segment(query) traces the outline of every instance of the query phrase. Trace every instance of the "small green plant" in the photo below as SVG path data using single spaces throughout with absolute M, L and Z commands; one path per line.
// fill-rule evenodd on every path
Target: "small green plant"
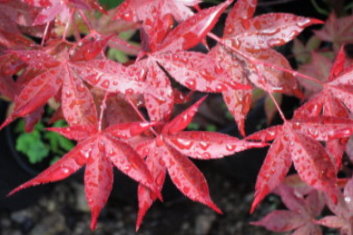
M 35 126 L 32 132 L 28 133 L 25 133 L 24 128 L 25 124 L 23 120 L 20 120 L 15 128 L 15 132 L 18 136 L 16 140 L 16 150 L 20 152 L 27 157 L 28 161 L 32 164 L 40 163 L 45 159 L 51 155 L 52 159 L 50 160 L 50 164 L 55 163 L 59 158 L 59 157 L 71 150 L 74 146 L 73 142 L 56 133 L 52 132 L 47 132 L 43 123 L 39 121 Z M 66 122 L 62 120 L 56 122 L 53 126 L 56 127 L 63 127 L 67 126 Z

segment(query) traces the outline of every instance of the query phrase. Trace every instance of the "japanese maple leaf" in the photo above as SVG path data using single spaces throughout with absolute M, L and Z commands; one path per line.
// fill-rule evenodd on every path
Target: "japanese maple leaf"
M 353 132 L 352 126 L 353 121 L 347 118 L 321 116 L 317 117 L 308 117 L 301 119 L 297 118 L 290 121 L 286 121 L 283 125 L 275 126 L 258 132 L 246 138 L 251 140 L 274 141 L 269 149 L 267 155 L 258 175 L 255 190 L 255 198 L 252 205 L 251 211 L 253 211 L 266 195 L 272 191 L 283 181 L 289 170 L 292 162 L 300 178 L 309 185 L 318 190 L 326 192 L 334 201 L 337 200 L 336 174 L 337 174 L 336 164 L 319 141 L 329 141 L 334 139 L 345 138 L 349 137 Z
M 305 197 L 299 197 L 292 188 L 285 185 L 281 185 L 276 191 L 280 196 L 283 202 L 289 210 L 276 210 L 270 213 L 260 220 L 250 224 L 258 226 L 262 226 L 269 230 L 276 232 L 286 232 L 293 231 L 293 235 L 309 234 L 312 235 L 321 235 L 322 233 L 320 228 L 321 227 L 314 223 L 315 218 L 321 214 L 321 212 L 325 205 L 324 198 L 320 195 L 318 191 L 313 190 Z
M 113 185 L 113 166 L 117 167 L 122 172 L 159 195 L 158 191 L 151 174 L 141 157 L 130 145 L 126 143 L 125 139 L 135 136 L 150 128 L 153 124 L 147 123 L 140 123 L 134 122 L 114 125 L 100 131 L 96 126 L 75 126 L 63 128 L 49 128 L 49 130 L 55 131 L 70 139 L 78 141 L 76 147 L 47 169 L 34 178 L 11 191 L 9 196 L 23 189 L 40 184 L 58 181 L 68 177 L 86 165 L 84 179 L 86 199 L 91 210 L 92 217 L 90 226 L 93 231 L 96 226 L 97 219 L 109 196 Z
M 333 43 L 337 45 L 349 44 L 353 42 L 353 29 L 352 31 L 353 23 L 353 16 L 347 16 L 339 18 L 333 13 L 331 13 L 324 26 L 322 29 L 314 31 L 316 36 L 320 39 L 324 41 L 328 41 Z
M 343 47 L 342 46 L 326 78 L 322 79 L 325 83 L 317 84 L 317 89 L 321 89 L 321 91 L 311 97 L 312 98 L 294 112 L 294 117 L 297 118 L 316 117 L 321 115 L 328 116 L 348 118 L 349 114 L 348 109 L 352 112 L 350 99 L 351 95 L 349 88 L 352 85 L 344 85 L 348 83 L 351 75 L 351 68 L 346 68 L 346 61 Z M 336 170 L 339 170 L 342 162 L 342 158 L 348 139 L 337 139 L 327 141 L 326 148 L 335 163 Z M 339 82 L 343 80 L 343 85 Z M 343 89 L 343 91 L 339 90 Z
M 47 23 L 53 20 L 57 17 L 60 21 L 64 23 L 69 21 L 70 16 L 78 9 L 88 10 L 94 9 L 103 12 L 105 11 L 103 9 L 96 0 L 21 0 L 24 2 L 32 6 L 42 8 L 42 9 L 36 17 L 32 25 L 39 25 Z
M 15 99 L 15 108 L 11 114 L 2 125 L 2 127 L 13 121 L 16 117 L 24 117 L 46 104 L 49 99 L 57 94 L 61 88 L 61 101 L 63 113 L 65 118 L 70 125 L 87 125 L 91 124 L 94 125 L 97 121 L 95 104 L 92 95 L 82 79 L 83 73 L 77 70 L 87 65 L 81 63 L 82 60 L 88 60 L 93 58 L 103 50 L 106 40 L 103 44 L 99 40 L 94 44 L 90 44 L 89 48 L 84 46 L 76 51 L 72 50 L 73 52 L 70 58 L 67 52 L 53 56 L 41 50 L 13 50 L 9 52 L 28 64 L 29 67 L 32 67 L 43 72 L 37 74 L 27 82 Z M 93 68 L 101 65 L 102 62 L 97 64 Z M 120 64 L 113 63 L 118 67 Z M 126 83 L 123 87 L 127 86 Z
M 208 206 L 220 214 L 221 211 L 214 203 L 210 197 L 207 183 L 205 177 L 189 159 L 188 156 L 195 159 L 217 159 L 237 152 L 256 147 L 263 147 L 264 143 L 254 143 L 245 141 L 225 134 L 200 131 L 183 131 L 191 121 L 201 103 L 206 98 L 203 98 L 163 126 L 162 130 L 153 138 L 144 139 L 136 148 L 142 156 L 146 156 L 146 163 L 155 180 L 158 190 L 161 192 L 167 171 L 174 185 L 186 196 L 192 200 L 199 202 Z M 136 227 L 138 230 L 145 214 L 156 199 L 156 195 L 143 185 L 141 183 L 138 189 L 139 209 Z
M 223 38 L 224 43 L 234 48 L 251 57 L 255 60 L 262 60 L 270 64 L 276 65 L 284 68 L 291 69 L 288 61 L 279 53 L 275 51 L 272 47 L 277 46 L 281 46 L 294 38 L 306 27 L 320 22 L 317 20 L 293 15 L 285 13 L 271 13 L 253 17 L 258 0 L 238 0 L 228 15 L 225 26 Z M 279 92 L 291 95 L 297 95 L 300 93 L 298 89 L 297 81 L 290 75 L 269 67 L 252 62 L 221 45 L 218 45 L 210 51 L 211 56 L 214 57 L 218 64 L 231 73 L 233 81 L 239 83 L 248 85 L 253 84 L 258 87 L 270 92 Z M 244 121 L 246 116 L 250 108 L 252 95 L 250 90 L 223 91 L 223 96 L 228 108 L 233 115 L 238 125 L 241 134 L 245 136 Z
M 186 67 L 181 73 L 177 74 L 168 70 L 181 84 L 188 84 L 188 82 L 182 82 L 191 77 L 194 79 L 198 76 L 202 76 L 203 72 L 198 71 L 200 63 L 204 67 L 215 65 L 210 59 L 203 54 L 183 51 L 191 48 L 199 43 L 213 27 L 221 14 L 232 1 L 228 1 L 215 7 L 202 10 L 181 23 L 166 35 L 165 32 L 161 34 L 165 36 L 153 38 L 157 41 L 148 41 L 151 52 L 148 53 L 148 57 L 138 61 L 124 70 L 116 68 L 115 64 L 107 61 L 101 62 L 94 60 L 87 62 L 85 61 L 80 63 L 79 73 L 86 74 L 84 79 L 93 86 L 111 92 L 117 91 L 117 84 L 128 87 L 125 94 L 142 94 L 144 97 L 145 104 L 151 120 L 167 120 L 171 113 L 174 102 L 173 90 L 168 77 L 158 63 L 163 64 L 164 67 L 169 68 L 167 64 L 171 59 L 170 51 L 181 51 L 179 55 L 174 56 L 179 58 L 188 57 L 190 62 Z M 212 83 L 206 88 L 204 83 L 205 91 L 212 91 L 227 88 L 231 85 L 235 86 L 238 84 L 230 83 L 224 77 L 224 71 L 210 67 L 208 74 L 203 75 L 214 81 L 218 75 L 220 80 Z M 136 84 L 123 83 L 114 79 L 116 76 L 121 77 L 129 76 L 131 82 L 136 82 Z M 184 77 L 188 72 L 190 76 Z M 194 61 L 196 59 L 200 62 Z
M 339 229 L 342 234 L 352 234 L 353 232 L 352 222 L 353 216 L 353 182 L 352 177 L 347 183 L 344 189 L 343 195 L 341 194 L 339 198 L 338 203 L 334 203 L 327 197 L 326 203 L 331 211 L 335 214 L 333 215 L 329 215 L 322 218 L 317 221 L 317 224 L 332 228 Z

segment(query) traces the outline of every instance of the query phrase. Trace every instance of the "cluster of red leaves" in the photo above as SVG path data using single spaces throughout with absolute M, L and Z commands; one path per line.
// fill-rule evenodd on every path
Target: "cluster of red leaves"
M 210 33 L 223 12 L 234 2 L 230 0 L 210 8 L 200 9 L 198 0 L 127 0 L 110 12 L 106 12 L 95 0 L 0 0 L 0 93 L 14 102 L 14 109 L 0 128 L 21 117 L 26 119 L 26 130 L 30 131 L 42 115 L 45 106 L 52 100 L 60 104 L 52 119 L 66 119 L 69 128 L 48 128 L 78 142 L 76 147 L 36 177 L 13 190 L 10 194 L 34 185 L 62 180 L 85 166 L 85 193 L 92 215 L 91 228 L 95 229 L 98 216 L 108 199 L 113 183 L 113 165 L 138 183 L 139 210 L 136 229 L 141 225 L 144 215 L 156 199 L 162 200 L 161 192 L 167 173 L 178 189 L 190 199 L 204 204 L 218 212 L 222 212 L 211 199 L 205 177 L 188 157 L 196 159 L 217 159 L 251 148 L 263 147 L 273 140 L 257 180 L 255 198 L 252 210 L 285 179 L 292 162 L 302 180 L 315 189 L 325 193 L 333 205 L 341 198 L 336 176 L 340 169 L 342 156 L 348 138 L 353 132 L 353 121 L 348 116 L 353 110 L 351 69 L 345 67 L 343 51 L 338 55 L 327 82 L 318 82 L 322 89 L 297 110 L 292 120 L 284 120 L 283 124 L 256 133 L 243 140 L 224 134 L 202 131 L 184 131 L 196 113 L 204 97 L 176 116 L 173 112 L 175 104 L 187 101 L 177 87 L 172 85 L 171 78 L 192 91 L 222 94 L 228 109 L 232 113 L 242 135 L 246 136 L 244 121 L 251 107 L 253 88 L 259 88 L 269 93 L 272 98 L 273 92 L 303 97 L 298 81 L 286 58 L 272 48 L 292 41 L 305 27 L 322 22 L 318 20 L 285 13 L 270 13 L 254 17 L 257 0 L 237 0 L 228 14 L 222 39 Z M 283 189 L 280 193 L 288 208 L 295 211 L 298 223 L 290 229 L 307 230 L 316 229 L 317 225 L 308 224 L 310 216 L 318 216 L 322 207 L 305 208 L 319 196 L 316 190 L 305 199 L 295 198 L 289 189 Z M 117 63 L 106 57 L 105 50 L 111 47 L 118 48 L 126 53 L 135 55 L 136 59 L 124 64 Z M 117 34 L 126 29 L 139 29 L 142 47 L 137 47 L 119 38 Z M 207 54 L 189 50 L 202 42 L 207 48 L 206 35 L 216 39 L 217 43 Z M 110 16 L 111 27 L 103 22 L 105 15 L 98 19 L 92 11 L 97 11 Z M 279 216 L 283 212 L 267 216 L 263 221 Z M 139 111 L 142 106 L 148 111 L 145 116 Z M 301 78 L 318 81 L 302 74 Z M 40 38 L 40 45 L 30 38 Z M 272 227 L 280 231 L 280 224 Z M 321 219 L 320 224 L 329 224 Z

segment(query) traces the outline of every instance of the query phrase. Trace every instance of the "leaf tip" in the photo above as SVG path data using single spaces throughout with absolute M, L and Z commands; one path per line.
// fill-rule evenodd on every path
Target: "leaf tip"
M 207 203 L 207 207 L 208 206 L 217 213 L 219 214 L 223 214 L 223 212 L 221 210 L 214 202 L 211 201 Z
M 135 228 L 135 232 L 138 232 L 142 224 L 143 220 L 145 214 L 142 214 L 142 215 L 139 213 L 137 218 Z
M 315 18 L 311 18 L 310 21 L 311 24 L 325 24 L 325 22 L 321 20 Z
M 12 117 L 8 117 L 0 126 L 0 130 L 2 130 L 2 129 L 13 121 L 13 118 Z
M 266 187 L 261 190 L 262 191 L 256 190 L 253 203 L 252 203 L 249 213 L 252 214 L 260 203 L 268 193 L 269 191 L 268 187 Z
M 8 197 L 9 197 L 22 190 L 31 186 L 35 186 L 32 184 L 25 183 L 15 188 L 6 195 Z
M 90 230 L 92 231 L 96 230 L 97 225 L 97 221 L 99 213 L 98 211 L 93 209 L 92 211 L 91 209 L 91 215 Z

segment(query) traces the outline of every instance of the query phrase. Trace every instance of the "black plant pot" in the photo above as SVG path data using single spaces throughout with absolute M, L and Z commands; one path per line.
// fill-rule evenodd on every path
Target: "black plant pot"
M 11 125 L 0 131 L 1 152 L 0 161 L 0 209 L 17 210 L 24 208 L 36 202 L 42 194 L 49 191 L 52 186 L 46 185 L 42 185 L 24 190 L 24 191 L 17 193 L 10 197 L 6 196 L 11 190 L 30 179 L 36 176 L 42 169 L 32 165 L 19 153 L 15 149 L 15 137 L 12 131 L 12 127 Z M 2 101 L 0 104 L 0 112 L 1 122 L 4 120 L 7 103 Z

